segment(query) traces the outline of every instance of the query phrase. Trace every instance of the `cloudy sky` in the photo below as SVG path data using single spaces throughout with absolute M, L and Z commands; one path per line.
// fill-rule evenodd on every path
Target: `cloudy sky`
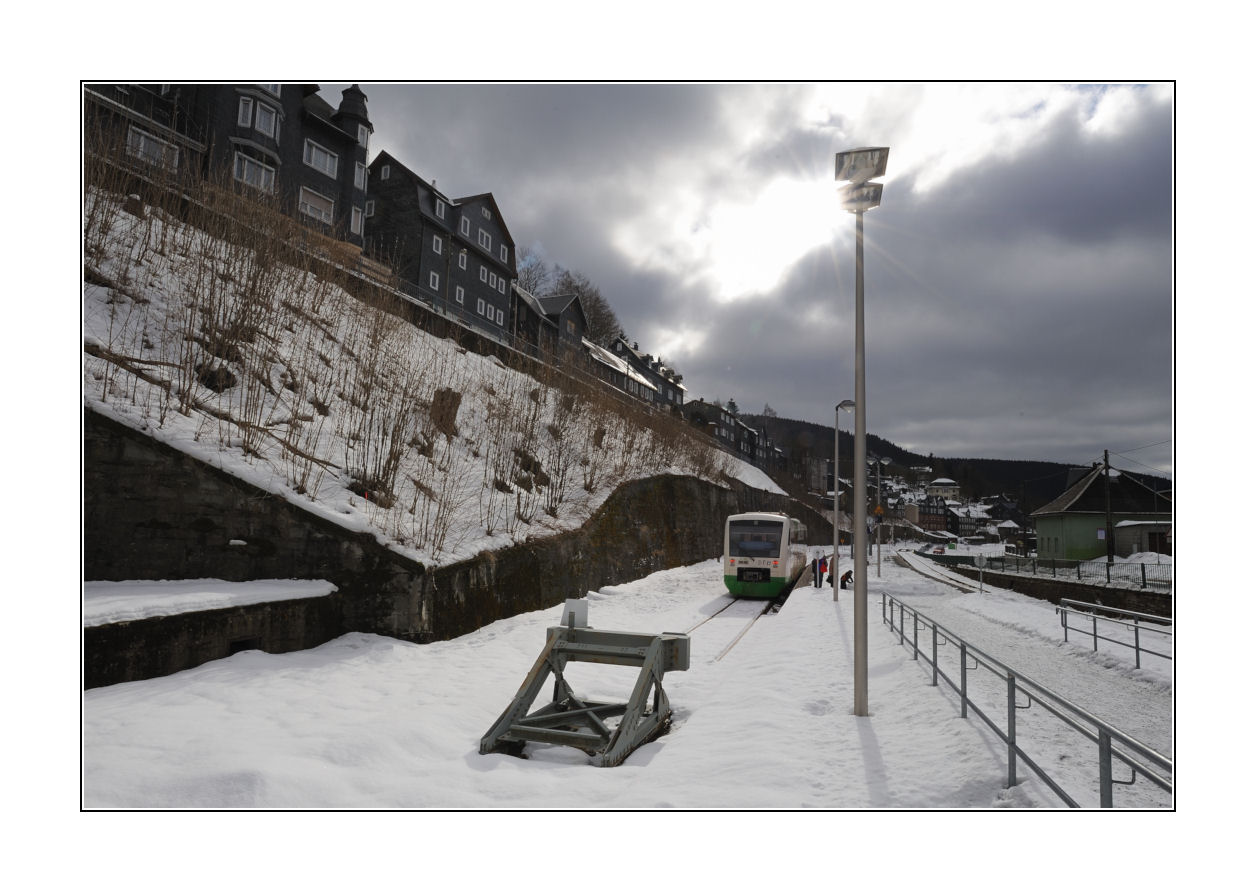
M 837 207 L 834 153 L 867 144 L 891 147 L 882 206 L 865 216 L 868 430 L 921 454 L 1091 462 L 1110 449 L 1119 467 L 1168 471 L 1171 466 L 1173 371 L 1173 84 L 1080 86 L 1023 83 L 778 83 L 363 84 L 375 130 L 371 151 L 386 150 L 452 197 L 492 191 L 519 248 L 588 276 L 608 299 L 630 338 L 683 373 L 690 398 L 735 400 L 741 409 L 831 424 L 835 402 L 854 396 L 854 217 Z M 323 84 L 323 96 L 335 105 L 345 84 Z

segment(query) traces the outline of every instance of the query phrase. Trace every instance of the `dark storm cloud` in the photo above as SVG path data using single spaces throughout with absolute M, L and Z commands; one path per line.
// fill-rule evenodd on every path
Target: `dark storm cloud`
M 867 350 L 869 431 L 925 454 L 1090 461 L 1105 449 L 1128 449 L 1170 439 L 1172 383 L 1172 103 L 1136 94 L 1115 128 L 1095 133 L 1084 124 L 1086 109 L 1045 119 L 1017 149 L 993 145 L 984 159 L 918 191 L 909 150 L 894 151 L 883 206 L 867 215 Z M 374 143 L 454 196 L 493 191 L 518 245 L 589 276 L 609 299 L 629 336 L 648 352 L 665 354 L 684 376 L 690 397 L 733 399 L 747 412 L 770 404 L 779 414 L 830 424 L 835 401 L 853 396 L 853 217 L 833 210 L 838 237 L 803 254 L 767 292 L 730 301 L 694 268 L 686 238 L 671 233 L 644 253 L 624 244 L 623 223 L 635 237 L 678 221 L 658 214 L 679 190 L 704 196 L 695 224 L 719 203 L 748 196 L 780 174 L 816 179 L 818 188 L 831 190 L 834 151 L 907 133 L 928 92 L 907 84 L 874 101 L 804 119 L 797 111 L 810 92 L 806 85 L 544 85 L 364 85 L 376 131 Z M 1168 446 L 1134 457 L 1168 468 Z M 787 216 L 763 218 L 764 228 L 798 225 Z M 677 348 L 677 332 L 696 334 Z

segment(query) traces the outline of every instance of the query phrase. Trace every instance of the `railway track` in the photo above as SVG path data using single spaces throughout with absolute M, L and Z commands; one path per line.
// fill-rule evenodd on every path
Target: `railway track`
M 780 598 L 767 601 L 749 600 L 730 597 L 726 598 L 727 602 L 717 610 L 686 630 L 686 634 L 693 635 L 694 631 L 715 620 L 714 625 L 709 627 L 702 637 L 704 642 L 713 639 L 727 642 L 712 660 L 718 662 L 732 650 L 750 630 L 759 619 L 768 614 L 778 612 L 788 594 Z
M 963 593 L 970 593 L 978 590 L 964 581 L 958 580 L 935 570 L 931 567 L 923 566 L 920 561 L 914 560 L 910 555 L 896 552 L 894 556 L 895 562 L 904 567 L 910 569 L 927 578 L 957 589 Z

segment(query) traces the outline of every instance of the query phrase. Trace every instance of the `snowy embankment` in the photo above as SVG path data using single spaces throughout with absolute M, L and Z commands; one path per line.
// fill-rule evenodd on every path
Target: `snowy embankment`
M 86 691 L 83 703 L 83 802 L 86 807 L 523 809 L 551 808 L 920 809 L 1059 808 L 1054 795 L 1022 768 L 1018 786 L 1006 790 L 1006 746 L 978 720 L 961 718 L 954 694 L 930 684 L 927 669 L 881 624 L 880 591 L 935 609 L 972 616 L 967 635 L 1014 666 L 1032 656 L 1035 681 L 1065 689 L 1081 678 L 1087 688 L 1118 688 L 1121 696 L 1087 704 L 1117 728 L 1138 727 L 1172 753 L 1172 670 L 1164 665 L 1134 671 L 1130 654 L 1115 649 L 1097 658 L 1087 648 L 1052 638 L 1052 605 L 1005 591 L 968 596 L 893 564 L 887 552 L 880 578 L 869 578 L 869 717 L 852 716 L 853 621 L 851 592 L 799 586 L 778 615 L 761 618 L 725 657 L 717 659 L 736 631 L 716 620 L 697 626 L 726 602 L 717 559 L 589 594 L 589 622 L 597 628 L 646 632 L 691 631 L 691 669 L 667 674 L 663 682 L 675 713 L 672 732 L 640 748 L 617 768 L 595 768 L 575 749 L 530 744 L 526 759 L 478 753 L 479 740 L 513 696 L 559 617 L 559 608 L 512 617 L 451 641 L 419 646 L 374 635 L 350 634 L 308 651 L 278 655 L 249 651 L 171 676 Z M 1078 735 L 1049 732 L 1024 744 L 1083 805 L 1098 806 L 1094 747 Z M 578 663 L 568 680 L 585 697 L 625 700 L 637 670 Z M 1142 782 L 1118 790 L 1118 807 L 1169 808 L 1172 799 Z M 973 697 L 988 696 L 975 679 Z
M 288 233 L 286 218 L 260 216 L 219 239 L 150 207 L 136 217 L 113 198 L 89 190 L 84 207 L 83 405 L 351 530 L 369 532 L 385 545 L 430 567 L 581 526 L 622 482 L 662 474 L 688 474 L 719 484 L 728 476 L 779 494 L 767 475 L 726 453 L 678 419 L 643 408 L 600 382 L 574 382 L 540 367 L 539 379 L 508 368 L 497 357 L 477 355 L 357 299 L 327 278 L 327 270 L 310 261 L 304 269 L 276 258 L 275 244 Z

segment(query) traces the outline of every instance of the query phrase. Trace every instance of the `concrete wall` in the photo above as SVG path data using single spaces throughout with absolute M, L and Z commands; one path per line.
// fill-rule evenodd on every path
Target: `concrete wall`
M 166 674 L 228 655 L 246 644 L 274 653 L 315 646 L 349 631 L 377 633 L 422 643 L 458 636 L 505 617 L 558 604 L 604 586 L 632 580 L 652 572 L 717 557 L 722 547 L 722 522 L 728 514 L 748 510 L 783 510 L 805 521 L 816 545 L 832 540 L 829 522 L 799 503 L 733 483 L 723 488 L 689 477 L 667 476 L 623 484 L 582 529 L 481 555 L 466 562 L 432 569 L 386 549 L 369 534 L 351 532 L 92 411 L 84 412 L 84 579 L 94 580 L 218 578 L 233 581 L 270 578 L 325 579 L 339 587 L 330 597 L 115 624 L 84 630 L 85 683 L 88 687 Z
M 1089 584 L 1043 576 L 1029 576 L 985 570 L 980 578 L 988 585 L 1013 591 L 1057 604 L 1064 598 L 1088 603 L 1100 603 L 1104 606 L 1135 611 L 1168 618 L 1173 617 L 1173 600 L 1171 595 L 1164 593 Z M 979 571 L 973 566 L 954 565 L 950 569 L 975 581 L 979 580 Z

